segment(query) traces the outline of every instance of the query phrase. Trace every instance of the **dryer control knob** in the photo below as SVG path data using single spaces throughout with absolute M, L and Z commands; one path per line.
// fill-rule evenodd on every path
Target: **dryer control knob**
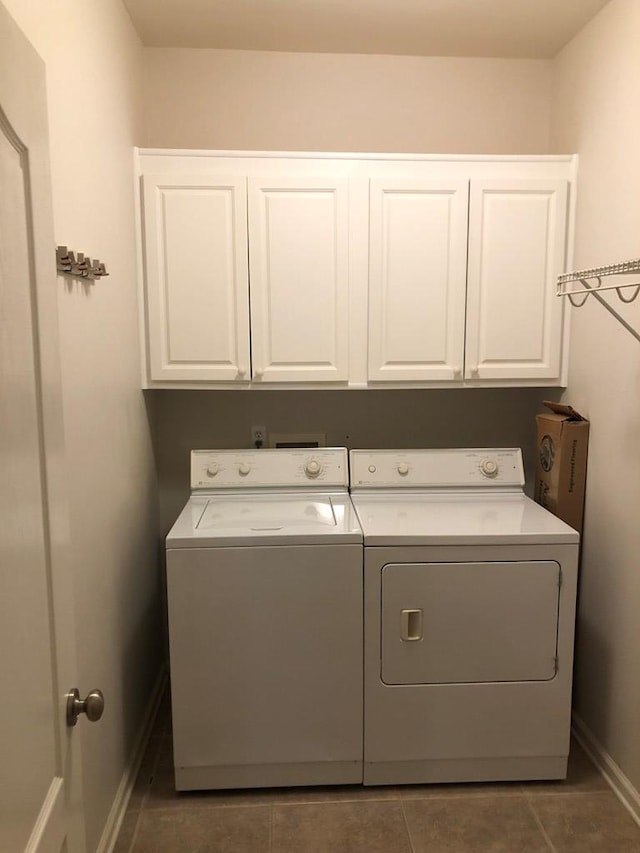
M 238 469 L 240 476 L 245 476 L 249 474 L 251 470 L 251 467 L 248 463 L 244 462 L 240 464 Z
M 368 466 L 368 470 L 371 474 L 375 473 L 377 469 L 375 465 L 373 464 L 372 464 Z
M 494 460 L 490 459 L 485 459 L 481 461 L 480 468 L 482 474 L 486 477 L 493 478 L 498 474 L 498 464 Z
M 409 471 L 409 467 L 407 463 L 399 463 L 397 467 L 397 470 L 400 475 L 405 476 L 407 475 Z
M 212 477 L 216 476 L 219 471 L 219 465 L 216 463 L 212 463 L 207 466 L 206 472 L 208 476 Z
M 320 473 L 322 469 L 320 463 L 315 460 L 310 460 L 305 467 L 305 474 L 309 477 L 313 478 L 317 477 Z

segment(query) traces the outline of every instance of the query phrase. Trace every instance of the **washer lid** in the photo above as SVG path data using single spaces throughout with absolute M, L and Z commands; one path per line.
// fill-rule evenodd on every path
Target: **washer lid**
M 579 543 L 579 533 L 523 494 L 482 494 L 462 492 L 439 494 L 396 492 L 392 494 L 371 492 L 352 497 L 364 535 L 364 545 L 470 545 L 566 543 Z
M 277 500 L 257 496 L 249 499 L 241 499 L 209 500 L 195 528 L 201 531 L 239 529 L 254 532 L 280 530 L 284 527 L 335 527 L 337 523 L 334 508 L 330 497 L 298 498 L 294 496 L 281 498 Z
M 348 495 L 296 494 L 249 494 L 192 496 L 167 537 L 167 547 L 219 547 L 288 544 L 330 544 L 337 538 L 342 543 L 362 543 L 362 534 Z

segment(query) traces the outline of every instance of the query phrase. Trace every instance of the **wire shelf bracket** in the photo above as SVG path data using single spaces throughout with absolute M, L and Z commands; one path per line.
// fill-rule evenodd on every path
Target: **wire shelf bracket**
M 601 304 L 640 342 L 640 334 L 599 294 L 604 291 L 615 290 L 620 301 L 627 304 L 633 302 L 638 296 L 640 292 L 640 280 L 630 282 L 617 280 L 615 283 L 603 284 L 603 279 L 617 276 L 624 277 L 634 275 L 640 276 L 640 258 L 620 263 L 562 274 L 557 278 L 557 296 L 567 296 L 574 307 L 578 308 L 583 306 L 591 295 Z M 626 295 L 629 288 L 630 295 Z

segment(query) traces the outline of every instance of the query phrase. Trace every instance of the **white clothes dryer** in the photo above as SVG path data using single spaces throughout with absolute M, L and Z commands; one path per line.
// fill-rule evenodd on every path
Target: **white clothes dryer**
M 191 497 L 167 537 L 167 584 L 175 776 L 177 790 L 362 782 L 362 534 L 349 498 L 347 450 L 324 449 L 191 452 Z
M 351 494 L 364 534 L 365 638 L 365 693 L 364 784 L 565 778 L 569 746 L 574 626 L 579 534 L 523 493 L 524 474 L 520 449 L 457 449 L 401 451 L 351 451 Z

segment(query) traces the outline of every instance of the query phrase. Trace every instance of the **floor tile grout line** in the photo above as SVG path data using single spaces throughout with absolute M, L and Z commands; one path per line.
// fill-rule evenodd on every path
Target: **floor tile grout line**
M 596 795 L 606 797 L 611 795 L 611 791 L 589 791 L 542 791 L 534 793 L 524 789 L 507 793 L 503 792 L 448 793 L 442 794 L 426 792 L 423 796 L 415 795 L 408 796 L 380 797 L 373 796 L 363 797 L 343 797 L 316 799 L 306 798 L 292 800 L 276 799 L 216 802 L 213 798 L 209 800 L 201 799 L 191 802 L 187 798 L 177 804 L 175 800 L 170 800 L 166 804 L 150 805 L 150 798 L 147 794 L 143 799 L 143 804 L 129 810 L 130 812 L 142 810 L 146 812 L 172 811 L 181 809 L 194 810 L 209 810 L 241 808 L 261 808 L 275 806 L 281 807 L 314 806 L 349 803 L 366 803 L 442 801 L 474 801 L 498 797 L 508 799 L 524 798 L 533 802 L 543 798 L 577 798 Z
M 592 796 L 607 796 L 610 794 L 615 795 L 612 791 L 608 790 L 574 790 L 542 791 L 538 793 L 525 793 L 526 799 L 532 802 L 546 798 L 576 798 Z
M 296 800 L 278 800 L 234 802 L 218 803 L 214 801 L 206 801 L 190 802 L 186 800 L 178 804 L 170 800 L 166 805 L 148 806 L 144 808 L 145 813 L 168 812 L 183 810 L 194 811 L 209 811 L 233 809 L 251 809 L 273 807 L 287 807 L 382 803 L 407 802 L 470 802 L 496 798 L 505 799 L 523 799 L 534 802 L 539 799 L 548 798 L 577 798 L 591 796 L 607 797 L 610 793 L 606 791 L 585 792 L 547 793 L 530 796 L 523 792 L 510 794 L 434 795 L 386 798 L 323 799 L 319 800 L 308 799 Z M 129 810 L 129 813 L 143 810 L 139 807 Z
M 409 824 L 405 810 L 405 803 L 403 799 L 399 797 L 399 802 L 402 814 L 409 843 L 409 849 L 410 853 L 415 853 L 415 849 L 410 829 Z
M 274 799 L 217 803 L 213 799 L 209 801 L 201 799 L 192 803 L 187 799 L 179 803 L 174 800 L 170 800 L 164 805 L 152 805 L 147 804 L 144 808 L 145 812 L 173 811 L 182 809 L 195 810 L 210 810 L 236 808 L 261 808 L 273 806 L 283 807 L 333 804 L 352 803 L 371 803 L 398 802 L 400 797 L 356 797 L 352 799 L 343 798 L 333 799 L 316 799 L 282 800 Z
M 399 798 L 393 797 L 356 797 L 351 799 L 347 798 L 314 800 L 306 799 L 295 801 L 280 801 L 272 802 L 271 805 L 284 806 L 312 805 L 317 806 L 328 804 L 359 803 L 374 803 L 397 802 Z
M 550 850 L 553 853 L 558 853 L 557 849 L 551 840 L 541 820 L 534 807 L 532 802 L 528 796 L 523 797 L 527 805 Z
M 480 800 L 490 798 L 506 798 L 504 799 L 523 797 L 524 795 L 522 791 L 507 792 L 488 792 L 464 793 L 426 793 L 422 796 L 418 795 L 406 796 L 401 796 L 398 798 L 405 802 L 438 801 L 458 801 L 463 800 L 467 801 L 474 800 Z

